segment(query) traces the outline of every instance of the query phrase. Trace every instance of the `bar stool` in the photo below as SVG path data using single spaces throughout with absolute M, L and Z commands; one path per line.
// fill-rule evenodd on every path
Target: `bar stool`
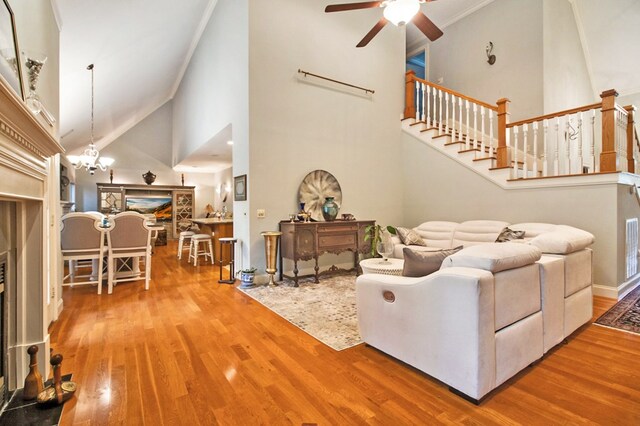
M 235 245 L 238 239 L 230 237 L 223 238 L 219 238 L 220 246 L 220 276 L 219 283 L 224 283 L 231 284 L 235 283 L 235 272 L 234 268 L 235 262 Z M 230 265 L 229 279 L 223 281 L 223 251 L 224 253 L 223 247 L 228 244 L 230 251 L 230 256 L 229 267 Z
M 195 232 L 191 231 L 182 231 L 179 235 L 178 251 L 177 256 L 179 260 L 181 260 L 183 251 L 186 248 L 190 248 L 191 243 L 191 239 L 195 234 Z M 185 247 L 184 243 L 187 242 L 188 246 Z
M 191 241 L 189 251 L 189 257 L 188 261 L 190 262 L 193 257 L 194 261 L 194 266 L 197 266 L 197 261 L 199 256 L 203 256 L 210 259 L 212 264 L 214 264 L 213 246 L 212 239 L 212 235 L 208 234 L 196 234 L 191 237 Z M 199 246 L 200 242 L 208 244 L 208 253 L 205 247 L 207 246 L 203 247 L 202 253 L 199 253 Z

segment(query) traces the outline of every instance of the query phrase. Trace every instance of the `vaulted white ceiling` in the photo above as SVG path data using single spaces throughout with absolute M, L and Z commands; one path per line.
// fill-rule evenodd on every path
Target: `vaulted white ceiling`
M 217 0 L 53 0 L 61 27 L 60 50 L 60 126 L 61 142 L 68 152 L 84 149 L 90 137 L 91 74 L 86 68 L 88 64 L 95 63 L 95 137 L 100 148 L 109 143 L 173 97 L 193 51 Z
M 77 152 L 85 148 L 90 136 L 90 72 L 86 70 L 88 64 L 95 63 L 95 135 L 99 149 L 114 140 L 173 97 L 201 34 L 218 0 L 52 0 L 61 25 L 60 56 L 60 126 L 61 142 L 68 152 Z M 569 0 L 573 6 L 595 92 L 614 87 L 624 94 L 640 93 L 640 57 L 636 41 L 640 38 L 640 0 Z M 495 0 L 438 0 L 421 5 L 422 11 L 446 33 L 447 26 L 485 6 Z M 424 35 L 412 25 L 407 25 L 407 48 L 426 43 Z M 188 160 L 201 166 L 213 157 L 204 147 L 204 154 L 194 153 L 195 157 Z M 211 143 L 226 144 L 222 137 Z M 353 0 L 337 0 L 332 3 L 349 3 Z M 401 30 L 390 25 L 385 31 Z

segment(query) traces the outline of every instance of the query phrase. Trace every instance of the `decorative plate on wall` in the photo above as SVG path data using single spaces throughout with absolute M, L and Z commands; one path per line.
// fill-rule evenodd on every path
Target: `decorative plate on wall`
M 336 178 L 329 172 L 322 170 L 315 170 L 307 175 L 303 180 L 299 188 L 299 203 L 305 203 L 305 210 L 310 214 L 312 219 L 318 221 L 323 221 L 322 208 L 326 197 L 334 197 L 334 202 L 340 207 L 342 203 L 342 195 L 340 186 Z

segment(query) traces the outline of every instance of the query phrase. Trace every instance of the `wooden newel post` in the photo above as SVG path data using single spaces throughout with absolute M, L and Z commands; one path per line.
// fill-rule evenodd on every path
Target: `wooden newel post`
M 497 101 L 498 111 L 497 115 L 498 121 L 498 131 L 497 135 L 498 139 L 498 144 L 496 153 L 497 159 L 496 168 L 509 167 L 509 159 L 507 143 L 507 133 L 508 105 L 510 100 L 506 98 L 502 98 Z
M 616 125 L 615 112 L 615 99 L 618 95 L 615 89 L 611 89 L 601 93 L 602 103 L 602 151 L 600 155 L 600 172 L 613 172 L 618 170 L 617 164 L 618 154 L 616 151 L 615 138 Z
M 415 118 L 416 113 L 415 98 L 415 73 L 412 69 L 406 72 L 405 79 L 405 101 L 404 118 Z
M 627 129 L 627 164 L 628 166 L 627 171 L 630 173 L 635 173 L 634 145 L 634 118 L 636 107 L 632 105 L 624 107 L 628 114 Z

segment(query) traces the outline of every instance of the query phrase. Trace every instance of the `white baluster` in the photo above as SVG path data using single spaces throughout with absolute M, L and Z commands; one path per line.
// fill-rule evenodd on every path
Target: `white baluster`
M 489 110 L 489 137 L 490 155 L 493 156 L 494 154 L 494 150 L 493 129 L 493 110 Z
M 423 83 L 421 83 L 421 94 L 422 98 L 421 107 L 421 121 L 426 122 L 426 116 L 425 97 L 425 84 Z
M 577 173 L 582 173 L 583 167 L 583 127 L 582 129 L 583 123 L 583 112 L 579 112 L 578 115 L 578 161 L 578 168 Z
M 514 127 L 513 128 L 514 139 L 513 156 L 513 178 L 516 179 L 518 178 L 518 126 Z
M 445 133 L 449 133 L 449 128 L 450 130 L 449 123 L 449 93 L 445 91 L 445 104 L 446 108 L 445 113 L 445 118 L 444 127 Z
M 481 156 L 484 157 L 486 156 L 485 147 L 485 138 L 486 140 L 485 131 L 485 107 L 481 106 L 480 110 L 481 116 L 481 148 L 480 146 L 481 152 Z
M 554 154 L 554 166 L 553 175 L 558 177 L 559 173 L 559 153 L 560 135 L 559 131 L 560 127 L 560 121 L 559 117 L 556 117 L 556 122 L 555 126 L 556 134 L 556 142 Z
M 443 131 L 442 111 L 442 105 L 443 97 L 442 90 L 438 88 L 439 106 L 439 120 L 438 131 L 438 135 L 441 135 Z
M 534 122 L 532 125 L 533 131 L 533 173 L 534 177 L 538 177 L 538 122 Z
M 462 112 L 463 106 L 463 100 L 462 98 L 458 98 L 459 119 L 458 122 L 459 132 L 457 141 L 462 141 L 463 139 L 463 121 L 462 116 L 463 116 Z
M 431 118 L 430 113 L 430 108 L 431 100 L 430 102 L 431 87 L 428 85 L 426 85 L 426 114 L 425 116 L 426 128 L 430 127 Z
M 596 109 L 591 110 L 592 114 L 591 119 L 591 133 L 590 154 L 590 158 L 591 170 L 593 174 L 599 171 L 599 167 L 596 162 L 595 149 L 595 131 Z
M 543 152 L 542 175 L 546 177 L 548 174 L 548 120 L 544 119 L 543 122 Z
M 565 126 L 565 162 L 566 160 L 565 174 L 571 174 L 572 170 L 571 169 L 570 140 L 570 133 L 571 125 L 570 127 L 571 117 L 569 116 L 565 116 L 566 123 Z
M 472 145 L 474 148 L 477 147 L 477 106 L 479 106 L 475 103 L 473 103 L 473 130 L 473 143 Z
M 415 118 L 416 122 L 419 121 L 420 117 L 420 82 L 416 80 L 415 85 L 416 83 L 416 93 L 415 97 L 416 107 L 416 111 Z
M 468 100 L 465 100 L 466 106 L 466 144 L 467 149 L 470 149 L 470 135 L 469 116 L 469 111 L 470 107 L 469 102 Z
M 523 160 L 524 158 L 523 165 L 523 178 L 527 178 L 528 176 L 528 162 L 529 164 L 528 157 L 528 124 L 525 123 L 523 126 Z
M 451 129 L 451 133 L 452 137 L 451 140 L 453 143 L 456 139 L 455 127 L 456 107 L 456 98 L 452 93 L 451 97 L 452 103 L 452 112 Z
M 437 89 L 433 88 L 432 91 L 433 106 L 431 112 L 432 110 L 432 126 L 430 126 L 434 128 L 436 127 L 437 109 Z

